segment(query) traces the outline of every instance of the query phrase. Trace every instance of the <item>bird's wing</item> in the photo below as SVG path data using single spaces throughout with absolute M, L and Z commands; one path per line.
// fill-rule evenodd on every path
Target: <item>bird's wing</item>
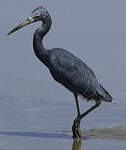
M 96 92 L 96 88 L 98 83 L 96 78 L 92 70 L 84 63 L 79 59 L 70 53 L 64 50 L 58 51 L 58 50 L 53 52 L 50 58 L 50 61 L 51 67 L 49 68 L 52 75 L 54 79 L 60 83 L 73 92 L 76 93 L 80 94 L 85 95 L 90 93 L 90 96 L 94 94 Z

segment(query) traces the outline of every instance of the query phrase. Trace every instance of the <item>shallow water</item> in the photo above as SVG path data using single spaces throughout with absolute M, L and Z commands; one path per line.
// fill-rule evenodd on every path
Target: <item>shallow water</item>
M 27 149 L 44 149 L 48 150 L 53 149 L 69 150 L 70 149 L 74 150 L 87 149 L 92 149 L 96 150 L 105 149 L 112 149 L 114 146 L 114 149 L 125 149 L 126 145 L 126 131 L 125 116 L 121 116 L 121 114 L 116 113 L 119 109 L 124 112 L 123 107 L 117 104 L 103 104 L 100 108 L 93 112 L 82 121 L 81 124 L 83 139 L 81 143 L 76 141 L 73 143 L 71 127 L 75 116 L 76 116 L 75 106 L 73 102 L 72 97 L 68 97 L 60 99 L 43 98 L 39 99 L 38 97 L 34 99 L 34 94 L 28 97 L 27 95 L 20 96 L 20 93 L 16 93 L 19 97 L 9 94 L 5 93 L 1 93 L 0 118 L 0 147 L 4 148 L 9 150 L 10 146 L 11 146 L 13 150 L 20 149 L 18 150 Z M 88 103 L 81 101 L 83 105 L 80 107 L 86 109 L 88 105 L 92 105 L 92 103 Z M 25 90 L 28 88 L 29 84 L 23 89 Z M 112 117 L 116 114 L 116 118 Z M 110 112 L 113 112 L 110 117 Z M 72 99 L 68 101 L 66 99 Z M 51 85 L 49 84 L 47 87 Z
M 126 54 L 126 22 L 125 17 L 126 11 L 125 7 L 126 3 L 125 1 L 106 0 L 106 1 L 93 0 L 89 1 L 83 1 L 63 0 L 65 1 L 54 0 L 50 2 L 50 0 L 46 0 L 34 2 L 22 0 L 17 2 L 16 0 L 10 1 L 8 0 L 0 1 L 1 34 L 0 32 L 1 49 L 0 52 L 0 150 L 44 150 L 59 150 L 81 150 L 104 150 L 108 149 L 121 150 L 126 150 L 126 99 L 125 101 L 126 94 L 125 90 L 126 84 L 125 76 L 126 72 L 125 68 L 126 64 L 125 58 Z M 83 140 L 82 142 L 72 140 L 72 133 L 71 129 L 76 113 L 75 103 L 73 99 L 73 95 L 63 87 L 54 81 L 45 66 L 40 63 L 35 56 L 32 47 L 32 41 L 33 31 L 37 28 L 39 24 L 30 26 L 9 37 L 6 37 L 7 32 L 13 27 L 22 21 L 29 14 L 31 10 L 40 5 L 44 5 L 51 13 L 53 20 L 53 25 L 51 30 L 45 40 L 45 47 L 59 47 L 66 48 L 87 63 L 95 72 L 99 80 L 108 90 L 114 98 L 117 104 L 112 104 L 103 102 L 101 106 L 82 120 L 81 125 Z M 83 112 L 90 108 L 93 104 L 92 102 L 87 102 L 80 99 L 81 112 Z

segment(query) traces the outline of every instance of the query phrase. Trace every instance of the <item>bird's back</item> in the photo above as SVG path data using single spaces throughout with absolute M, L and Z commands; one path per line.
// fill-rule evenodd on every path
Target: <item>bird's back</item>
M 78 58 L 69 52 L 63 49 L 60 49 L 56 48 L 48 51 L 49 54 L 48 67 L 52 75 L 55 80 L 63 85 L 68 89 L 75 94 L 84 96 L 86 98 L 90 100 L 90 99 L 94 99 L 97 100 L 101 99 L 105 101 L 111 101 L 111 98 L 107 91 L 99 84 L 97 79 L 93 71 L 83 62 Z

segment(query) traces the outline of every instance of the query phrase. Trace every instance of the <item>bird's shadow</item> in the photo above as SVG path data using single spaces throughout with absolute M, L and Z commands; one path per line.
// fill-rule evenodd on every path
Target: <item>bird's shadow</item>
M 73 140 L 72 145 L 72 150 L 81 150 L 81 143 L 82 145 L 81 140 L 77 141 L 79 140 L 74 140 L 73 139 L 73 138 L 72 136 L 68 134 L 58 133 L 47 133 L 43 132 L 45 133 L 33 132 L 0 132 L 0 135 L 16 136 L 28 137 L 41 138 L 56 139 L 63 139 Z M 83 139 L 86 139 L 84 136 Z
M 41 138 L 56 139 L 66 139 L 71 140 L 74 138 L 72 136 L 68 134 L 58 133 L 52 133 L 38 132 L 16 132 L 18 131 L 13 132 L 9 131 L 11 132 L 0 132 L 1 135 L 16 136 L 32 137 Z M 86 137 L 81 137 L 84 139 L 86 139 Z

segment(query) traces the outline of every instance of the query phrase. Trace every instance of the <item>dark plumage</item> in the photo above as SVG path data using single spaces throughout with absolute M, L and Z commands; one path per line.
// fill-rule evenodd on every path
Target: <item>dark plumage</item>
M 88 99 L 103 100 L 107 102 L 111 102 L 112 100 L 112 98 L 104 88 L 99 84 L 97 79 L 95 75 L 91 69 L 84 63 L 78 58 L 73 55 L 67 51 L 63 49 L 51 49 L 53 50 L 47 52 L 49 52 L 48 62 L 49 62 L 48 67 L 54 79 L 63 85 L 72 92 L 76 95 L 81 95 Z
M 86 115 L 94 109 L 100 105 L 101 100 L 108 102 L 112 102 L 112 98 L 111 96 L 103 87 L 98 81 L 93 71 L 83 62 L 78 58 L 69 52 L 65 50 L 60 48 L 56 48 L 50 49 L 49 50 L 45 49 L 42 43 L 43 38 L 49 30 L 51 26 L 52 22 L 51 17 L 48 12 L 47 10 L 42 7 L 38 7 L 40 8 L 35 9 L 27 19 L 11 31 L 8 34 L 8 35 L 29 24 L 33 22 L 40 21 L 42 21 L 42 26 L 37 29 L 34 34 L 33 43 L 34 51 L 39 60 L 47 66 L 50 72 L 54 79 L 55 80 L 60 83 L 73 93 L 75 97 L 78 114 L 78 116 L 75 120 L 74 124 L 73 125 L 73 136 L 77 138 L 81 136 L 79 129 L 80 120 Z M 81 95 L 88 100 L 94 99 L 96 101 L 96 105 L 95 105 L 90 109 L 86 112 L 82 114 L 80 114 L 79 106 L 77 97 L 79 96 L 77 95 Z M 77 124 L 77 128 L 75 128 L 75 124 Z

